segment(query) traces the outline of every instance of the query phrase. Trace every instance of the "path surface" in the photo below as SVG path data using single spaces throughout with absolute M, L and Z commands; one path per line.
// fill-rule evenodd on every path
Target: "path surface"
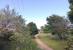
M 53 49 L 49 47 L 43 42 L 38 38 L 35 38 L 36 43 L 37 43 L 39 48 L 43 50 L 53 50 Z

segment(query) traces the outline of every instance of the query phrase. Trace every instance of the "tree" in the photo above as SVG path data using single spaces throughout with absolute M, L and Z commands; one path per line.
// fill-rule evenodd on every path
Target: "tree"
M 51 26 L 52 32 L 52 34 L 54 34 L 58 35 L 59 39 L 64 39 L 65 35 L 64 33 L 66 32 L 67 28 L 67 24 L 68 24 L 66 19 L 63 18 L 63 17 L 56 15 L 52 15 L 51 17 L 50 15 L 48 19 L 47 17 L 47 24 Z
M 51 26 L 49 25 L 44 25 L 46 26 L 42 26 L 41 29 L 44 33 L 50 33 L 51 31 Z
M 70 35 L 67 40 L 67 45 L 66 50 L 73 50 L 73 29 L 71 30 L 70 31 Z M 68 1 L 70 5 L 69 9 L 70 7 L 70 11 L 68 13 L 68 17 L 71 23 L 73 24 L 73 0 L 68 0 Z
M 68 0 L 70 5 L 69 9 L 70 7 L 70 11 L 68 13 L 68 17 L 72 24 L 73 22 L 73 0 Z
M 0 50 L 38 50 L 38 49 L 34 43 L 33 42 L 28 32 L 28 30 L 26 26 L 25 25 L 25 21 L 22 17 L 21 15 L 16 14 L 15 10 L 13 8 L 11 11 L 8 5 L 7 7 L 1 10 L 0 11 Z
M 30 34 L 30 35 L 34 36 L 34 35 L 38 34 L 38 30 L 36 24 L 32 22 L 30 22 L 27 26 L 29 30 Z

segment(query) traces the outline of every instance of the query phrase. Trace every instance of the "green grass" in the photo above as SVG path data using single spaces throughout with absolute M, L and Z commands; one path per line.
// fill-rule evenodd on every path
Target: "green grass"
M 50 47 L 54 49 L 52 50 L 64 50 L 64 49 L 66 45 L 66 41 L 56 40 L 52 39 L 47 36 L 40 36 L 40 39 L 46 44 Z

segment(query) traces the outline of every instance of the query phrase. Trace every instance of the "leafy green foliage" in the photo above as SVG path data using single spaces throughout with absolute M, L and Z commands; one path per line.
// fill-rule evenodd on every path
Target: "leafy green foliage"
M 10 10 L 8 5 L 6 8 L 0 11 L 0 20 L 1 18 L 0 23 L 0 50 L 39 50 L 35 44 L 32 40 L 31 36 L 29 34 L 27 27 L 25 25 L 25 21 L 22 17 L 21 15 L 17 15 L 14 9 Z M 33 28 L 35 28 L 34 25 Z
M 51 26 L 49 25 L 44 25 L 46 26 L 42 26 L 41 29 L 44 33 L 49 33 L 53 30 L 51 30 Z
M 34 36 L 34 35 L 38 34 L 38 30 L 36 24 L 32 22 L 30 22 L 27 26 L 29 30 L 30 34 L 30 35 Z
M 68 13 L 69 20 L 70 20 L 72 24 L 73 22 L 73 0 L 69 0 L 70 6 L 70 11 Z
M 69 33 L 70 33 L 68 38 L 67 41 L 67 45 L 66 50 L 73 50 L 73 29 L 69 29 Z M 71 23 L 73 23 L 73 0 L 68 0 L 70 5 L 70 11 L 68 12 L 68 16 Z
M 67 39 L 67 47 L 64 49 L 69 50 L 73 50 L 73 35 L 71 36 Z
M 68 24 L 67 20 L 60 16 L 56 15 L 53 15 L 48 18 L 47 19 L 48 26 L 49 24 L 51 27 L 52 33 L 58 35 L 59 38 L 62 39 L 66 36 L 64 34 L 67 30 L 67 24 Z

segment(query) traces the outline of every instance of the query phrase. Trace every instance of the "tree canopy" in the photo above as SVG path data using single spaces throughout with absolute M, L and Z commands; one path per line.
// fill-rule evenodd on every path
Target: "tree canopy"
M 73 0 L 68 0 L 70 5 L 69 9 L 70 7 L 70 11 L 68 13 L 68 17 L 72 24 L 73 22 Z
M 28 49 L 33 50 L 38 50 L 37 46 L 35 44 L 32 40 L 30 35 L 29 34 L 27 27 L 25 25 L 25 19 L 22 18 L 22 16 L 17 14 L 14 9 L 11 10 L 8 5 L 7 7 L 1 10 L 0 11 L 0 50 L 30 50 Z M 33 27 L 34 29 L 35 27 L 35 23 Z
M 58 35 L 60 39 L 64 37 L 60 36 L 62 35 L 62 33 L 66 32 L 67 26 L 68 22 L 67 24 L 66 18 L 65 20 L 63 17 L 56 15 L 52 15 L 51 17 L 50 15 L 48 19 L 47 17 L 47 21 L 48 25 L 50 25 L 52 30 L 52 34 L 53 33 Z
M 32 22 L 30 22 L 27 26 L 30 32 L 30 35 L 34 35 L 38 34 L 38 30 L 36 24 Z

